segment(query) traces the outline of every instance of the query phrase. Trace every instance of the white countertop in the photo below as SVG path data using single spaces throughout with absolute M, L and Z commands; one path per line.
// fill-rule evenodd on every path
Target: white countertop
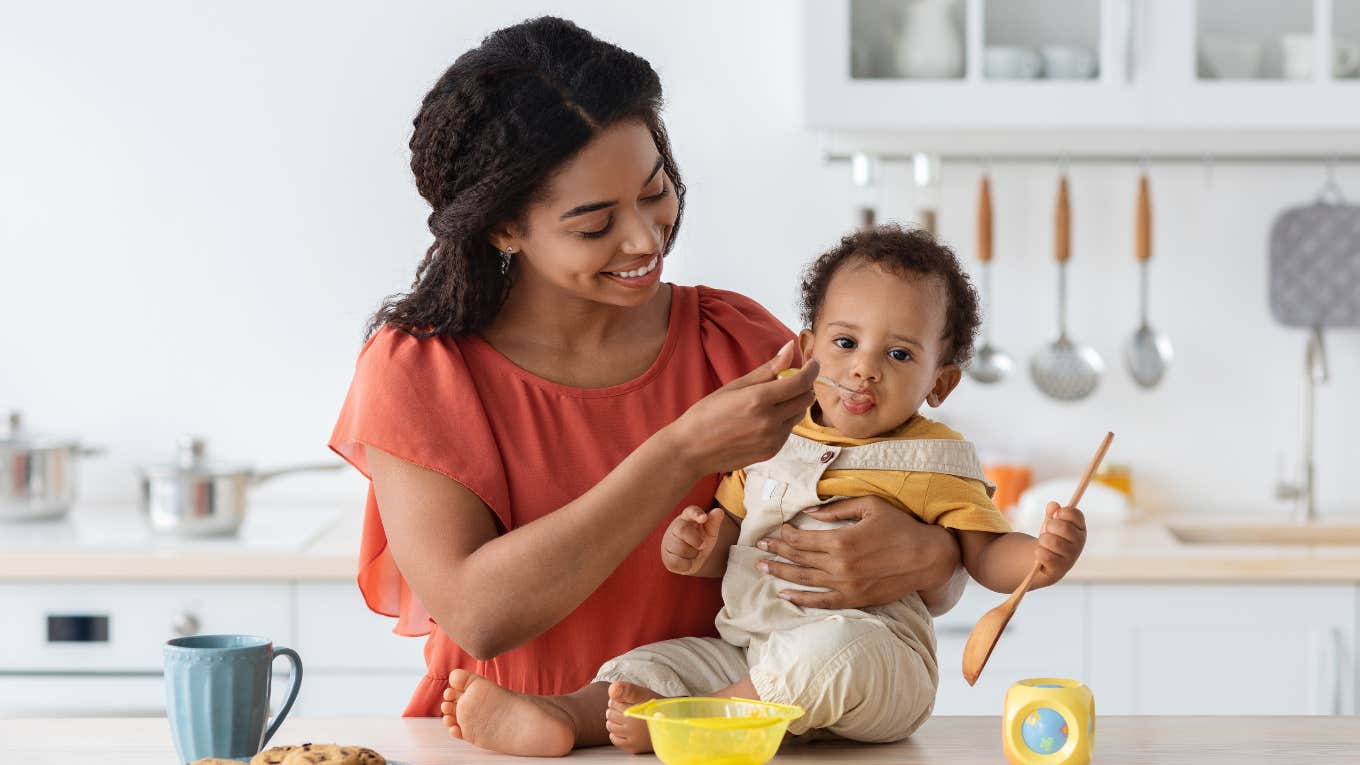
M 0 524 L 0 581 L 271 581 L 352 580 L 356 574 L 362 511 L 332 507 L 253 507 L 236 535 L 189 539 L 169 538 L 152 534 L 134 507 L 78 507 L 64 520 Z
M 0 581 L 349 581 L 356 575 L 362 511 L 352 508 L 255 508 L 237 537 L 195 540 L 169 540 L 150 537 L 141 518 L 130 508 L 80 509 L 68 521 L 0 525 Z M 1315 582 L 1360 583 L 1360 545 L 1266 545 L 1187 544 L 1179 541 L 1155 518 L 1136 523 L 1091 525 L 1086 551 L 1066 580 L 1072 582 Z M 1209 515 L 1186 515 L 1181 518 L 1211 519 Z
M 1258 762 L 1328 764 L 1357 762 L 1360 717 L 1105 717 L 1098 720 L 1094 762 L 1104 765 L 1235 765 Z M 41 765 L 171 765 L 177 761 L 166 720 L 158 718 L 0 720 L 0 741 L 7 761 Z M 372 747 L 391 761 L 409 765 L 506 765 L 542 762 L 491 753 L 450 738 L 439 719 L 383 718 L 287 719 L 271 743 L 331 742 Z M 865 765 L 995 765 L 1002 762 L 999 717 L 935 717 L 906 742 L 882 745 L 828 742 L 782 747 L 773 762 L 858 763 Z M 575 751 L 567 760 L 585 764 L 657 763 L 655 757 L 637 757 L 608 746 Z

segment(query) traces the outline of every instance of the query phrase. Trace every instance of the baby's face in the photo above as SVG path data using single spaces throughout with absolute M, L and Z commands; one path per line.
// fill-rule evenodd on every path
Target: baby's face
M 843 434 L 855 438 L 873 437 L 897 428 L 919 410 L 924 401 L 938 407 L 960 379 L 959 366 L 940 364 L 947 347 L 942 337 L 945 330 L 947 290 L 940 277 L 905 278 L 871 263 L 851 262 L 842 266 L 831 278 L 814 327 L 801 333 L 800 342 L 804 357 L 818 360 L 823 374 L 845 386 L 868 394 L 845 402 L 837 391 L 825 385 L 815 385 L 822 424 L 832 426 Z

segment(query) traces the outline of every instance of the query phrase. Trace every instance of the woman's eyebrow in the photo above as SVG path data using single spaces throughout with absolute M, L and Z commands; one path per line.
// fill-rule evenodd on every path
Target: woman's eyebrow
M 559 221 L 565 220 L 592 212 L 607 208 L 617 204 L 617 200 L 604 201 L 587 203 L 572 208 L 560 216 Z M 658 156 L 655 165 L 643 184 L 643 188 L 649 185 L 663 166 L 663 158 Z

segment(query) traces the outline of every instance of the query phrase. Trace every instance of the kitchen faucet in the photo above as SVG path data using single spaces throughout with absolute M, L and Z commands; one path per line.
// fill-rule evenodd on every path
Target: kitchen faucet
M 1320 327 L 1315 326 L 1310 334 L 1305 351 L 1303 399 L 1303 439 L 1302 450 L 1303 478 L 1298 482 L 1279 481 L 1276 487 L 1276 498 L 1283 500 L 1292 500 L 1296 501 L 1295 518 L 1305 524 L 1316 519 L 1315 494 L 1315 465 L 1314 461 L 1315 437 L 1315 394 L 1317 385 L 1328 381 L 1328 374 L 1325 348 Z

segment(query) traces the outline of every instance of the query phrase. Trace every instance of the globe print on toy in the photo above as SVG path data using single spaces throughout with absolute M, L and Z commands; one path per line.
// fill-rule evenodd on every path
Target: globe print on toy
M 1022 737 L 1026 745 L 1033 751 L 1040 754 L 1051 754 L 1058 751 L 1066 744 L 1068 737 L 1068 724 L 1062 715 L 1052 709 L 1044 707 L 1036 710 L 1026 717 L 1022 725 Z

